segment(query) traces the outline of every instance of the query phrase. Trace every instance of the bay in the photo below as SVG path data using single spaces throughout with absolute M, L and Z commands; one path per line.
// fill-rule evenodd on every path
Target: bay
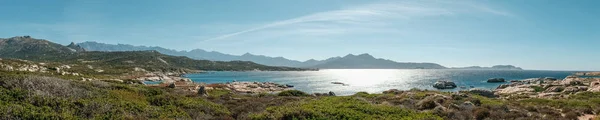
M 464 86 L 468 88 L 473 85 L 475 88 L 490 89 L 495 89 L 498 85 L 506 83 L 487 83 L 486 80 L 490 78 L 504 78 L 508 81 L 513 80 L 518 80 L 530 78 L 551 77 L 562 79 L 577 72 L 575 71 L 548 71 L 526 70 L 466 70 L 444 69 L 326 69 L 318 71 L 258 71 L 238 72 L 228 71 L 197 73 L 199 74 L 188 74 L 185 76 L 195 82 L 209 83 L 223 83 L 235 81 L 262 82 L 272 82 L 280 84 L 287 84 L 294 85 L 294 89 L 310 93 L 323 93 L 332 91 L 339 95 L 351 95 L 358 92 L 380 93 L 383 91 L 391 89 L 408 90 L 413 88 L 435 90 L 432 86 L 437 80 L 446 80 L 455 82 L 459 86 Z M 461 90 L 461 87 L 454 89 L 447 89 L 441 91 L 454 91 Z M 338 84 L 333 84 L 330 82 L 339 82 L 347 84 L 346 86 Z

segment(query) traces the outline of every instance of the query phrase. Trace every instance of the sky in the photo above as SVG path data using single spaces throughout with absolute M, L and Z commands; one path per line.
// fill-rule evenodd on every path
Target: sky
M 349 54 L 368 53 L 376 57 L 402 62 L 433 62 L 449 67 L 472 66 L 488 66 L 502 64 L 510 64 L 528 69 L 549 70 L 600 70 L 600 4 L 598 0 L 465 0 L 306 0 L 299 1 L 281 0 L 95 0 L 0 0 L 0 38 L 28 35 L 62 44 L 73 42 L 93 41 L 114 44 L 118 43 L 136 45 L 157 46 L 178 50 L 202 49 L 237 55 L 249 53 L 299 60 L 322 59 Z

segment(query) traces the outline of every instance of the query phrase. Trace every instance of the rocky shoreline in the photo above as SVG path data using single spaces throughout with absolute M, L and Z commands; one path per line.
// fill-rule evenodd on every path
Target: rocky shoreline
M 494 93 L 502 98 L 508 99 L 511 98 L 548 98 L 550 99 L 565 98 L 573 94 L 577 94 L 581 92 L 600 92 L 600 78 L 587 78 L 575 76 L 569 76 L 562 80 L 558 80 L 549 78 L 535 78 L 522 80 L 518 81 L 514 81 L 508 84 L 504 84 L 499 86 L 494 92 Z

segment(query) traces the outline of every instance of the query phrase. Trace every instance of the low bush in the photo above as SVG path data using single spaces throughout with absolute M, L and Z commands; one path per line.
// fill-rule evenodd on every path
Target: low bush
M 398 120 L 405 119 L 403 120 L 422 119 L 441 119 L 441 118 L 430 113 L 421 112 L 385 105 L 375 105 L 353 97 L 323 97 L 316 99 L 310 99 L 303 101 L 290 103 L 282 106 L 270 107 L 264 112 L 251 115 L 251 119 L 383 119 Z
M 277 94 L 279 96 L 308 96 L 310 95 L 306 93 L 301 91 L 295 90 L 285 90 L 287 91 L 283 91 Z

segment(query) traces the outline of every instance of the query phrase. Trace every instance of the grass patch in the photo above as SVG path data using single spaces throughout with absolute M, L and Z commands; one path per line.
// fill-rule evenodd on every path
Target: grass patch
M 368 119 L 399 120 L 426 119 L 443 119 L 430 113 L 422 112 L 418 112 L 411 110 L 391 106 L 383 105 L 377 105 L 352 97 L 323 97 L 318 99 L 313 99 L 292 103 L 282 106 L 270 107 L 264 112 L 251 115 L 251 119 Z
M 220 89 L 214 89 L 210 90 L 207 90 L 208 95 L 211 97 L 220 97 L 224 95 L 230 94 L 231 92 L 230 90 Z
M 482 105 L 498 106 L 503 105 L 506 103 L 503 100 L 491 98 L 486 97 L 477 95 L 472 95 L 473 98 L 479 99 Z

